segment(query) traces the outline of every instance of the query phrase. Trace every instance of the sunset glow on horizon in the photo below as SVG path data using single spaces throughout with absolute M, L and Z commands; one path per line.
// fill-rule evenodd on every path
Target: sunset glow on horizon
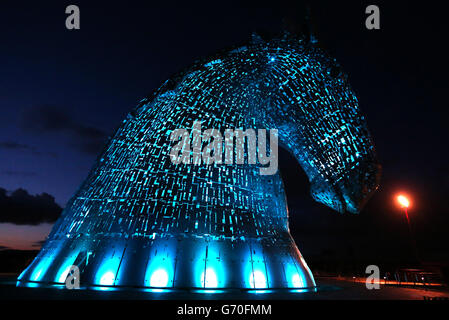
M 33 226 L 34 225 L 18 225 L 10 223 L 0 223 L 0 248 L 4 249 L 27 250 L 39 250 L 41 247 L 40 241 L 44 240 L 49 233 L 53 225 L 46 223 Z

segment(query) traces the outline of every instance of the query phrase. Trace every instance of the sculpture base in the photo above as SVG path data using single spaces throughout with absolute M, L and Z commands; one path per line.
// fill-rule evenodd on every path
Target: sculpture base
M 315 282 L 313 276 L 291 237 L 280 239 L 259 240 L 204 237 L 187 236 L 173 237 L 166 236 L 149 238 L 137 237 L 126 239 L 118 237 L 96 235 L 48 240 L 38 255 L 28 268 L 19 277 L 18 286 L 42 286 L 54 284 L 64 285 L 68 279 L 70 282 L 79 270 L 79 283 L 81 288 L 105 288 L 124 287 L 162 289 L 229 289 L 260 290 L 279 288 L 301 289 L 315 287 Z

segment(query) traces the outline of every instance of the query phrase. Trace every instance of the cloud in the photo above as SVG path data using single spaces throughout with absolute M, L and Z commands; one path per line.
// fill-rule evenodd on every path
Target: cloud
M 56 154 L 52 152 L 42 152 L 38 151 L 35 147 L 25 144 L 23 144 L 13 141 L 3 141 L 1 142 L 0 143 L 0 149 L 6 150 L 9 151 L 26 151 L 30 152 L 35 155 L 48 155 L 52 157 L 56 157 Z
M 45 242 L 45 240 L 39 240 L 41 241 L 37 241 L 32 244 L 32 247 L 41 248 Z
M 55 222 L 62 212 L 62 208 L 56 203 L 54 197 L 46 193 L 43 193 L 39 195 L 30 195 L 25 189 L 18 189 L 9 194 L 5 189 L 0 188 L 0 223 L 11 223 L 19 225 L 37 225 L 45 222 L 50 223 Z
M 0 142 L 0 147 L 1 149 L 12 150 L 34 150 L 34 148 L 30 146 L 11 141 L 2 141 L 4 142 Z
M 23 119 L 23 124 L 24 128 L 30 131 L 38 133 L 64 133 L 70 136 L 72 141 L 71 144 L 73 146 L 83 153 L 97 155 L 101 150 L 104 145 L 107 135 L 105 132 L 97 128 L 83 124 L 74 120 L 72 116 L 61 108 L 58 108 L 54 106 L 44 105 L 31 109 L 25 113 Z

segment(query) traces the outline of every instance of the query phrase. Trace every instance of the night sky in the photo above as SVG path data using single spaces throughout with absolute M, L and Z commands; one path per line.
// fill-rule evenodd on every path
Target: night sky
M 134 106 L 171 75 L 189 66 L 198 58 L 210 55 L 224 48 L 245 43 L 254 30 L 264 36 L 281 31 L 284 25 L 291 30 L 303 25 L 305 5 L 298 0 L 295 5 L 274 1 L 271 6 L 237 5 L 227 1 L 219 4 L 193 5 L 189 2 L 168 7 L 157 7 L 127 0 L 126 5 L 109 2 L 94 5 L 89 1 L 58 1 L 54 3 L 44 1 L 22 4 L 12 1 L 2 1 L 0 10 L 0 248 L 37 249 L 50 230 L 53 221 L 87 175 L 104 143 Z M 407 259 L 410 255 L 405 217 L 395 205 L 393 197 L 399 192 L 405 192 L 413 198 L 410 212 L 420 256 L 427 261 L 449 261 L 447 237 L 449 198 L 448 132 L 446 115 L 448 87 L 447 17 L 438 2 L 415 5 L 405 2 L 388 3 L 311 1 L 312 28 L 321 45 L 342 64 L 356 93 L 372 134 L 383 170 L 381 187 L 360 215 L 340 215 L 311 200 L 307 178 L 298 164 L 285 152 L 281 152 L 281 172 L 284 176 L 289 206 L 291 231 L 305 257 L 359 257 L 365 259 Z M 378 4 L 381 12 L 381 30 L 370 31 L 365 28 L 365 7 L 370 4 Z M 70 4 L 79 5 L 81 13 L 81 30 L 65 29 L 65 7 Z

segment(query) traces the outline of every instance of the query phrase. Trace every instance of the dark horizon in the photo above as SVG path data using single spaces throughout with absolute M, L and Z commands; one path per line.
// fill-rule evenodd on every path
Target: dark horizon
M 7 248 L 29 249 L 49 232 L 53 221 L 87 175 L 106 140 L 134 106 L 173 74 L 187 67 L 199 58 L 213 54 L 219 50 L 246 42 L 254 31 L 262 34 L 279 33 L 285 25 L 293 29 L 302 25 L 306 5 L 302 2 L 261 7 L 223 5 L 219 8 L 191 6 L 168 8 L 137 4 L 124 8 L 116 5 L 101 6 L 82 1 L 76 2 L 81 11 L 81 30 L 69 31 L 64 27 L 66 2 L 26 5 L 26 9 L 10 1 L 2 3 L 0 12 L 2 76 L 0 80 L 0 189 L 6 189 L 2 198 L 11 197 L 11 191 L 24 188 L 30 195 L 20 193 L 18 199 L 26 209 L 16 207 L 0 215 L 0 250 Z M 449 202 L 449 174 L 447 140 L 448 133 L 445 115 L 447 76 L 447 51 L 442 43 L 445 29 L 443 10 L 437 5 L 420 6 L 399 3 L 381 4 L 381 30 L 371 31 L 364 27 L 366 1 L 344 5 L 322 1 L 310 3 L 313 30 L 320 43 L 342 65 L 357 96 L 374 140 L 383 170 L 380 189 L 372 198 L 360 215 L 341 215 L 313 201 L 305 174 L 293 158 L 285 152 L 280 153 L 280 169 L 284 179 L 289 207 L 291 232 L 303 255 L 345 260 L 360 259 L 408 261 L 411 255 L 405 216 L 395 205 L 393 197 L 400 192 L 408 193 L 413 199 L 410 215 L 421 259 L 431 262 L 449 263 L 449 250 L 446 238 Z M 48 197 L 29 196 L 48 192 Z

